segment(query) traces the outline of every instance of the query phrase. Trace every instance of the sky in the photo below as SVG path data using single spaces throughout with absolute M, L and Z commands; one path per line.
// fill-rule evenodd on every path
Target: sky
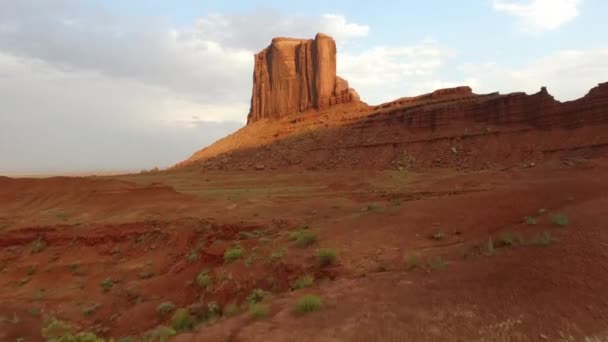
M 267 46 L 274 36 L 312 38 L 318 32 L 333 35 L 338 45 L 338 74 L 347 80 L 370 105 L 405 96 L 414 96 L 441 88 L 468 84 L 477 93 L 525 91 L 532 94 L 545 85 L 560 102 L 579 98 L 598 83 L 608 81 L 607 0 L 509 0 L 347 1 L 283 0 L 279 1 L 195 0 L 0 0 L 0 175 L 48 173 L 130 171 L 170 166 L 189 157 L 192 153 L 243 126 L 248 112 L 252 86 L 253 54 Z

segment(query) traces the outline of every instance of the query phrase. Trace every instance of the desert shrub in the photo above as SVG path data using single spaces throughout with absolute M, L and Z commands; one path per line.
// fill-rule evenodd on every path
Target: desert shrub
M 269 313 L 269 309 L 267 305 L 261 304 L 254 304 L 250 306 L 249 310 L 249 314 L 252 319 L 260 319 L 266 317 Z
M 176 306 L 173 302 L 167 301 L 160 303 L 157 307 L 157 313 L 161 316 L 165 316 L 174 311 L 176 307 Z
M 433 240 L 440 241 L 444 240 L 447 236 L 447 234 L 445 232 L 441 231 L 435 233 L 431 236 Z
M 420 267 L 420 257 L 418 254 L 414 253 L 411 253 L 407 255 L 406 260 L 406 267 L 408 270 L 412 270 L 417 268 Z
M 227 262 L 233 262 L 241 258 L 243 254 L 243 249 L 239 246 L 238 246 L 227 249 L 224 254 L 224 260 Z
M 362 210 L 365 212 L 383 212 L 384 210 L 384 208 L 380 205 L 376 203 L 372 203 L 368 205 Z
M 30 307 L 28 310 L 29 315 L 33 317 L 39 317 L 41 315 L 41 311 L 40 308 L 36 307 Z
M 494 242 L 491 236 L 486 243 L 485 246 L 484 251 L 483 251 L 486 256 L 491 256 L 493 255 L 495 251 Z
M 536 218 L 530 216 L 526 216 L 524 219 L 525 224 L 530 225 L 536 225 L 538 222 Z
M 188 310 L 184 308 L 178 308 L 174 313 L 171 319 L 171 326 L 176 332 L 180 332 L 192 330 L 196 323 L 194 319 L 190 314 Z
M 568 217 L 562 214 L 557 214 L 552 217 L 552 223 L 560 227 L 564 227 L 568 226 L 570 222 Z
M 41 334 L 44 339 L 51 341 L 57 341 L 64 336 L 73 334 L 73 327 L 69 323 L 55 319 L 51 319 L 41 330 Z
M 436 256 L 432 258 L 431 258 L 428 263 L 429 267 L 434 270 L 444 270 L 447 266 L 447 262 L 444 261 L 441 256 Z
M 199 272 L 196 278 L 196 281 L 200 288 L 207 289 L 211 286 L 211 277 L 208 273 L 208 269 L 204 269 L 200 272 Z
M 254 289 L 249 295 L 246 300 L 248 304 L 255 304 L 261 302 L 265 299 L 270 296 L 270 293 L 261 289 Z
M 168 341 L 169 337 L 176 335 L 177 332 L 173 328 L 165 326 L 158 326 L 144 335 L 143 342 L 164 342 Z
M 304 296 L 297 300 L 294 307 L 294 311 L 298 314 L 306 314 L 318 310 L 322 307 L 323 303 L 321 297 L 314 295 L 310 294 Z
M 294 244 L 298 247 L 304 248 L 312 245 L 317 242 L 318 238 L 317 234 L 311 231 L 307 230 L 299 230 L 291 233 L 290 236 L 290 240 L 294 241 Z
M 283 249 L 279 250 L 278 250 L 271 253 L 270 258 L 273 262 L 278 262 L 282 260 L 285 256 L 286 255 L 286 251 Z
M 516 244 L 516 239 L 512 233 L 508 232 L 503 232 L 499 237 L 499 242 L 501 246 L 512 246 Z
M 328 266 L 333 264 L 337 261 L 338 254 L 336 250 L 331 248 L 322 248 L 317 251 L 316 255 L 318 264 L 322 267 Z
M 103 292 L 109 292 L 113 286 L 113 281 L 110 277 L 103 279 L 100 284 L 101 287 Z
M 530 244 L 535 245 L 539 245 L 544 246 L 551 245 L 555 240 L 549 232 L 543 232 L 538 236 L 530 241 Z
M 227 317 L 231 317 L 234 316 L 239 313 L 240 309 L 238 305 L 234 303 L 228 303 L 223 310 L 223 315 Z
M 192 249 L 186 256 L 186 260 L 190 263 L 196 262 L 199 258 L 199 250 L 197 249 Z
M 300 289 L 311 287 L 314 283 L 314 277 L 313 277 L 309 275 L 305 275 L 300 277 L 293 282 L 291 287 L 295 290 Z
M 46 241 L 41 238 L 38 238 L 31 243 L 31 248 L 30 250 L 32 254 L 42 252 L 46 247 L 47 246 Z

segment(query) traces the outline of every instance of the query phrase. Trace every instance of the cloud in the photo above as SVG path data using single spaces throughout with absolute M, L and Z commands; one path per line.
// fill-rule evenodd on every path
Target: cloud
M 440 70 L 454 54 L 452 50 L 441 47 L 436 41 L 423 41 L 411 46 L 392 47 L 384 46 L 373 47 L 358 53 L 345 52 L 340 54 L 338 61 L 338 73 L 349 81 L 350 85 L 362 95 L 362 99 L 372 104 L 389 101 L 402 96 L 412 96 L 432 91 L 438 88 L 460 85 L 456 82 L 441 81 Z
M 607 81 L 608 69 L 608 47 L 588 50 L 560 50 L 537 59 L 525 66 L 516 68 L 502 66 L 498 63 L 468 64 L 461 66 L 460 71 L 475 83 L 475 90 L 479 92 L 492 92 L 498 90 L 504 92 L 525 91 L 529 93 L 538 92 L 542 86 L 547 86 L 550 93 L 562 101 L 573 100 L 584 96 L 589 89 L 599 83 Z
M 518 18 L 522 29 L 526 31 L 538 32 L 554 30 L 575 19 L 579 14 L 579 10 L 584 0 L 530 0 L 526 2 L 507 0 L 493 0 L 493 7 L 496 11 L 503 12 Z

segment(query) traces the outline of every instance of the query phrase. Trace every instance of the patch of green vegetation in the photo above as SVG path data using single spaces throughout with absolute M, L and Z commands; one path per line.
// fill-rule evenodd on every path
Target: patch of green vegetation
M 431 236 L 433 240 L 439 241 L 446 240 L 444 239 L 448 236 L 447 235 L 445 232 L 441 231 L 435 233 Z
M 69 323 L 55 319 L 51 319 L 41 330 L 41 336 L 48 341 L 58 341 L 56 342 L 62 341 L 61 338 L 67 335 L 71 335 L 74 333 L 74 329 Z
M 290 240 L 295 242 L 294 243 L 297 247 L 304 248 L 312 245 L 317 242 L 318 238 L 317 234 L 309 230 L 298 230 L 290 233 Z
M 405 259 L 406 265 L 406 269 L 411 270 L 415 269 L 420 267 L 421 261 L 421 259 L 419 255 L 415 253 L 411 253 L 406 256 L 406 261 Z
M 295 290 L 306 288 L 313 286 L 314 282 L 314 277 L 310 275 L 303 275 L 294 281 L 291 286 L 292 289 Z
M 41 314 L 41 309 L 37 307 L 30 307 L 28 310 L 28 314 L 33 317 L 39 317 Z
M 249 315 L 251 318 L 255 320 L 264 318 L 264 317 L 268 316 L 269 312 L 269 308 L 267 305 L 263 304 L 254 304 L 249 307 Z
M 229 317 L 231 317 L 237 315 L 240 311 L 240 309 L 238 305 L 234 303 L 229 303 L 224 307 L 223 312 L 224 316 Z
M 164 326 L 158 326 L 144 335 L 143 340 L 145 342 L 167 342 L 170 337 L 176 335 L 177 333 L 175 329 L 170 327 Z
M 200 288 L 204 289 L 208 289 L 211 285 L 212 281 L 211 277 L 208 273 L 208 269 L 202 269 L 198 274 L 196 278 L 196 282 L 199 286 Z
M 555 240 L 549 232 L 543 232 L 538 236 L 531 240 L 529 243 L 533 245 L 537 245 L 546 246 L 550 245 L 555 242 Z
M 492 237 L 489 237 L 488 240 L 485 245 L 483 252 L 483 254 L 487 256 L 491 256 L 494 255 L 495 251 L 494 241 L 493 241 Z
M 108 277 L 104 279 L 103 279 L 100 284 L 101 287 L 103 292 L 106 293 L 110 291 L 113 286 L 114 283 L 112 279 Z
M 338 255 L 337 251 L 335 249 L 329 248 L 320 248 L 316 253 L 317 263 L 318 261 L 319 266 L 323 267 L 328 266 L 333 264 L 337 261 Z
M 441 271 L 446 269 L 445 268 L 447 267 L 447 262 L 443 260 L 444 259 L 440 256 L 435 256 L 428 261 L 428 266 L 433 270 L 437 270 Z
M 97 303 L 96 304 L 88 305 L 83 307 L 82 310 L 83 314 L 86 316 L 91 316 L 95 314 L 97 310 L 101 305 L 102 304 Z
M 33 266 L 28 267 L 27 274 L 29 276 L 33 275 L 36 272 L 37 268 L 35 265 L 31 265 Z
M 135 342 L 137 341 L 135 337 L 131 336 L 124 336 L 126 337 L 121 337 L 116 340 L 116 342 Z
M 241 258 L 243 254 L 243 250 L 240 246 L 236 246 L 226 250 L 224 254 L 224 261 L 228 263 L 234 262 L 235 261 Z
M 384 211 L 384 207 L 376 203 L 372 203 L 370 204 L 369 204 L 365 207 L 364 207 L 362 211 L 365 212 L 371 212 L 380 213 Z
M 259 289 L 254 289 L 248 296 L 246 300 L 248 304 L 256 304 L 261 302 L 265 299 L 270 296 L 270 293 L 262 289 L 257 288 Z
M 280 249 L 282 250 L 278 250 L 271 253 L 270 257 L 271 261 L 276 262 L 278 262 L 282 261 L 286 254 L 287 253 L 285 249 Z
M 196 323 L 194 318 L 190 314 L 188 310 L 184 308 L 178 308 L 174 313 L 171 319 L 171 327 L 177 332 L 181 332 L 188 331 L 193 329 Z
M 564 227 L 568 226 L 570 222 L 569 218 L 565 215 L 561 214 L 557 214 L 553 216 L 551 220 L 553 224 L 558 226 L 560 227 Z
M 524 223 L 528 225 L 536 225 L 538 222 L 539 221 L 535 218 L 530 216 L 526 216 L 524 219 Z
M 139 278 L 142 279 L 148 279 L 153 277 L 154 276 L 154 272 L 150 270 L 144 270 L 140 272 L 139 273 Z
M 158 305 L 156 310 L 159 316 L 165 316 L 169 314 L 175 310 L 176 306 L 173 302 L 169 301 L 164 301 L 166 302 L 163 302 Z
M 47 245 L 46 241 L 41 238 L 37 238 L 39 239 L 34 240 L 31 244 L 30 252 L 33 254 L 42 252 L 45 248 L 46 250 Z
M 295 302 L 294 310 L 296 313 L 301 315 L 316 311 L 322 308 L 323 304 L 322 300 L 319 296 L 310 294 L 302 297 Z
M 517 243 L 517 239 L 516 238 L 512 233 L 508 232 L 504 232 L 500 234 L 499 239 L 499 245 L 503 247 L 509 247 L 513 246 Z
M 209 302 L 207 306 L 207 319 L 210 320 L 214 320 L 221 316 L 221 309 L 217 302 Z
M 192 250 L 186 255 L 186 260 L 190 263 L 196 262 L 199 258 L 199 254 L 200 252 L 198 248 L 196 248 Z

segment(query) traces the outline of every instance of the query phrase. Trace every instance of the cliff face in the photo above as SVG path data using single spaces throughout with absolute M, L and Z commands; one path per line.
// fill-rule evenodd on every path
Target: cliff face
M 250 111 L 248 115 L 248 124 L 264 118 L 280 118 L 284 116 L 310 109 L 323 109 L 336 104 L 359 101 L 359 97 L 355 91 L 349 87 L 347 81 L 336 75 L 336 47 L 334 39 L 324 34 L 317 34 L 314 40 L 310 39 L 275 38 L 268 47 L 255 55 L 252 98 Z

